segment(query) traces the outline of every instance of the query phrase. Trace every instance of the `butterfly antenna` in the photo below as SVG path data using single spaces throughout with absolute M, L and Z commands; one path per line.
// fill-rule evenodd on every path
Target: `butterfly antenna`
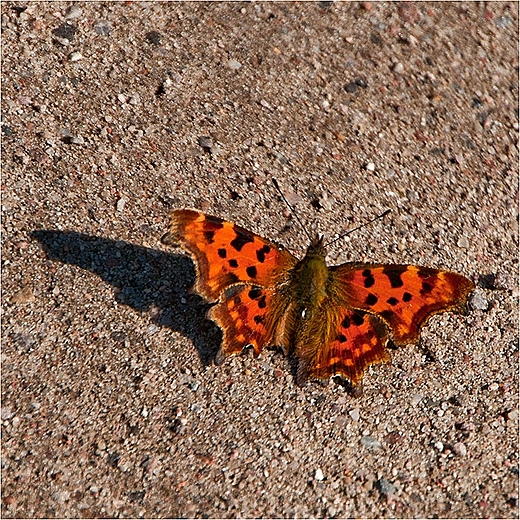
M 366 222 L 360 225 L 341 234 L 336 238 L 330 242 L 326 244 L 326 248 L 327 247 L 338 241 L 348 235 L 372 223 L 377 220 L 381 219 L 391 212 L 391 209 L 387 209 L 386 211 Z
M 292 214 L 300 225 L 309 239 L 312 242 L 312 238 L 309 233 L 307 229 L 303 224 L 299 218 L 295 210 L 291 204 L 290 204 L 285 196 L 282 191 L 276 179 L 272 177 L 272 181 L 275 187 L 279 193 L 282 199 L 286 204 L 291 211 Z

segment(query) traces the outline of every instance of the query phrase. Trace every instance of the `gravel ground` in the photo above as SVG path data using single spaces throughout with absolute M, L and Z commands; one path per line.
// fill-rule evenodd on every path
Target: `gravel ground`
M 462 3 L 143 3 L 2 2 L 3 221 L 2 426 L 2 517 L 518 517 L 518 310 L 517 261 L 518 3 Z M 289 361 L 273 350 L 255 360 L 250 352 L 214 366 L 221 333 L 205 316 L 206 303 L 188 291 L 195 278 L 193 263 L 182 252 L 160 245 L 171 208 L 192 207 L 232 220 L 303 255 L 307 236 L 289 215 L 270 181 L 275 176 L 308 230 L 333 236 L 392 207 L 390 216 L 335 243 L 328 258 L 332 264 L 347 261 L 410 263 L 456 270 L 479 283 L 467 315 L 438 315 L 424 327 L 421 344 L 394 350 L 392 363 L 371 368 L 365 376 L 363 396 L 355 398 L 339 384 L 296 386 Z

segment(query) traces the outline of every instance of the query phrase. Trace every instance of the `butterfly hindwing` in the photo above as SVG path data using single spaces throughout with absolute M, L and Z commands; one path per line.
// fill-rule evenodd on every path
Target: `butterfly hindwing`
M 474 288 L 473 282 L 461 275 L 446 271 L 409 265 L 372 265 L 345 264 L 330 268 L 336 290 L 351 307 L 376 315 L 386 322 L 396 343 L 401 344 L 413 342 L 419 338 L 420 330 L 429 317 L 437 313 L 449 310 L 459 310 L 463 308 L 469 294 Z
M 325 302 L 323 308 L 323 315 L 317 319 L 311 318 L 296 340 L 295 356 L 298 360 L 297 380 L 300 385 L 308 379 L 325 380 L 337 375 L 341 376 L 356 384 L 362 379 L 364 369 L 369 365 L 387 361 L 389 357 L 385 347 L 388 337 L 388 331 L 383 323 L 374 316 L 367 313 L 342 306 L 340 302 L 333 298 Z
M 284 276 L 297 261 L 287 250 L 233 223 L 189 209 L 182 209 L 171 212 L 170 230 L 163 238 L 163 242 L 170 245 L 177 243 L 183 246 L 193 254 L 197 267 L 197 277 L 196 288 L 199 293 L 210 300 L 216 300 L 224 289 L 235 284 L 244 283 L 266 287 L 275 285 L 280 278 Z

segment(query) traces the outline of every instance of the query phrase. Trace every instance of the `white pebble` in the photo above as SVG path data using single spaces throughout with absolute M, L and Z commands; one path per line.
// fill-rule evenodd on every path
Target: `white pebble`
M 397 74 L 402 74 L 404 70 L 404 67 L 402 63 L 400 62 L 399 62 L 395 64 L 393 68 L 393 72 Z
M 79 18 L 82 14 L 82 9 L 77 6 L 78 5 L 73 5 L 69 10 L 65 16 L 65 19 L 68 20 L 75 19 Z
M 467 455 L 467 449 L 464 443 L 460 442 L 458 442 L 454 444 L 452 449 L 455 454 L 459 456 L 463 457 Z
M 458 247 L 465 248 L 465 249 L 469 248 L 470 244 L 468 239 L 464 236 L 462 236 L 458 241 L 457 243 Z
M 444 448 L 444 446 L 442 442 L 441 441 L 437 441 L 434 445 L 434 446 L 438 451 L 442 452 Z
M 360 410 L 359 408 L 355 408 L 349 412 L 349 414 L 353 421 L 358 421 L 360 417 Z
M 242 67 L 242 64 L 236 60 L 232 59 L 231 59 L 227 62 L 227 66 L 233 70 L 236 70 Z
M 74 52 L 70 54 L 69 58 L 71 62 L 75 62 L 81 60 L 83 57 L 81 53 L 79 52 Z
M 117 201 L 117 203 L 116 207 L 117 211 L 122 212 L 127 201 L 128 200 L 124 197 L 123 197 Z
M 489 303 L 483 292 L 476 290 L 471 297 L 470 302 L 471 307 L 475 310 L 479 310 L 486 311 L 489 307 Z
M 423 397 L 423 396 L 419 394 L 415 394 L 412 398 L 411 401 L 411 405 L 415 407 L 416 406 L 419 404 Z
M 315 477 L 314 475 L 315 480 L 319 481 L 323 481 L 325 477 L 324 476 L 323 472 L 322 472 L 321 468 L 318 468 L 315 473 Z

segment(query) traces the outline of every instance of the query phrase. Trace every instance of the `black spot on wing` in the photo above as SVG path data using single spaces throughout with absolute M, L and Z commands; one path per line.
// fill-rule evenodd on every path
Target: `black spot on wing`
M 346 329 L 348 329 L 351 325 L 351 321 L 349 315 L 345 316 L 341 324 L 342 327 Z
M 248 293 L 249 298 L 252 300 L 259 298 L 262 293 L 262 290 L 258 288 L 252 288 Z
M 256 253 L 257 258 L 260 263 L 262 263 L 265 261 L 265 257 L 271 250 L 270 246 L 264 245 L 262 248 L 257 250 Z
M 214 242 L 214 237 L 215 231 L 211 230 L 207 230 L 203 232 L 205 239 L 208 244 L 210 244 Z
M 412 300 L 412 294 L 408 292 L 404 292 L 402 299 L 404 303 L 405 301 L 406 303 Z
M 431 293 L 433 289 L 433 285 L 432 285 L 426 281 L 423 281 L 421 291 L 420 290 L 421 295 L 423 295 Z
M 256 278 L 257 274 L 257 268 L 254 266 L 250 266 L 246 268 L 246 272 L 250 278 Z
M 265 294 L 258 300 L 258 304 L 259 308 L 265 308 L 266 306 L 266 299 Z
M 390 297 L 387 301 L 388 304 L 392 306 L 394 306 L 398 304 L 398 299 L 394 297 Z
M 344 343 L 348 340 L 347 339 L 345 335 L 340 333 L 337 337 L 337 339 L 340 343 Z
M 365 301 L 366 304 L 370 306 L 371 306 L 375 305 L 378 301 L 378 299 L 374 294 L 370 293 L 367 297 Z
M 229 266 L 233 268 L 237 268 L 238 267 L 238 263 L 236 259 L 232 259 L 228 261 Z
M 383 270 L 383 272 L 388 278 L 392 288 L 398 288 L 403 286 L 404 284 L 400 276 L 407 270 L 407 266 L 386 266 Z
M 365 269 L 362 273 L 362 275 L 365 279 L 363 283 L 364 287 L 368 288 L 373 286 L 375 282 L 372 272 L 370 269 Z
M 364 322 L 364 317 L 363 315 L 358 313 L 354 313 L 352 317 L 352 320 L 356 326 L 361 326 Z
M 227 252 L 225 248 L 219 248 L 218 251 L 218 256 L 223 259 L 226 258 L 227 254 Z
M 216 217 L 206 216 L 203 222 L 203 234 L 208 243 L 213 243 L 214 239 L 215 232 L 223 228 L 223 221 Z
M 235 296 L 233 300 L 233 303 L 237 306 L 241 304 L 242 302 L 241 298 L 239 297 L 241 296 Z
M 237 229 L 237 226 L 234 226 L 234 231 L 236 235 L 234 239 L 231 242 L 231 246 L 237 251 L 241 251 L 245 244 L 254 242 L 254 237 L 250 234 L 249 234 L 244 231 Z
M 260 323 L 264 322 L 265 316 L 266 315 L 255 315 L 253 319 L 254 320 L 256 324 L 260 324 Z

